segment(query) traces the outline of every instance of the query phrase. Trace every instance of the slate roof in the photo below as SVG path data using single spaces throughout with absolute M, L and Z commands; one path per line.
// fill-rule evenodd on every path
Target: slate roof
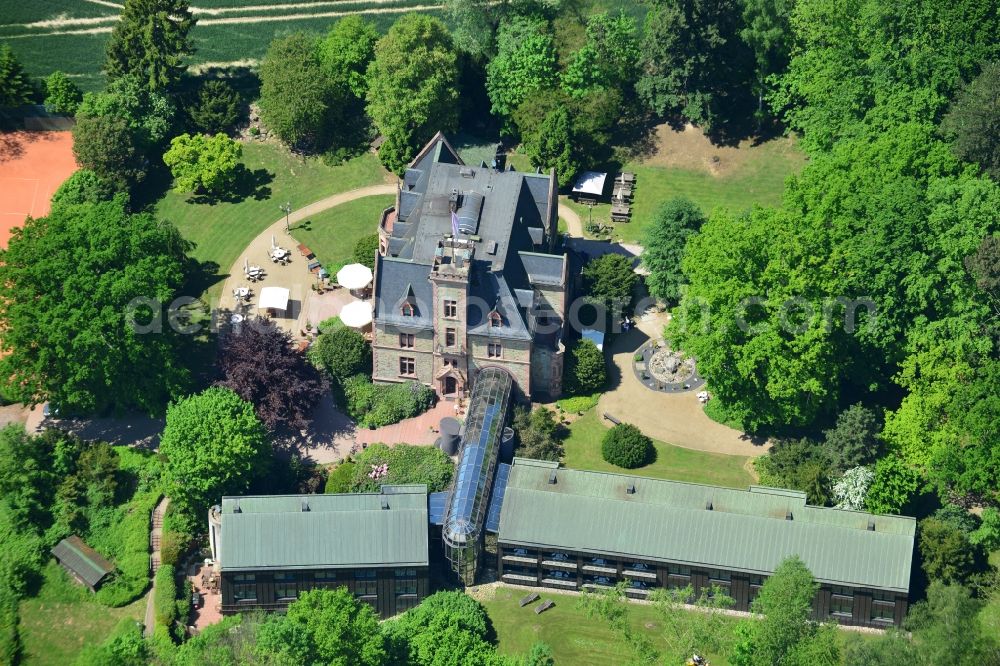
M 534 547 L 550 547 L 591 553 L 749 572 L 767 575 L 786 557 L 797 553 L 820 582 L 908 592 L 916 521 L 909 517 L 885 516 L 806 505 L 805 493 L 753 486 L 747 491 L 616 474 L 555 468 L 558 464 L 517 458 L 512 468 L 501 512 L 499 538 L 504 543 Z M 552 470 L 556 469 L 556 484 L 548 483 Z M 629 485 L 635 485 L 635 494 L 625 492 Z
M 96 587 L 105 577 L 114 571 L 114 566 L 93 549 L 85 544 L 78 536 L 73 535 L 62 540 L 53 547 L 52 554 L 63 565 L 73 572 L 90 587 Z
M 432 313 L 427 311 L 428 321 L 400 321 L 395 307 L 409 284 L 417 291 L 416 281 L 426 282 L 438 243 L 452 232 L 450 196 L 456 189 L 463 197 L 458 213 L 463 228 L 474 230 L 466 234 L 478 236 L 471 274 L 471 294 L 492 306 L 498 303 L 504 316 L 504 327 L 486 330 L 484 314 L 470 308 L 469 333 L 518 339 L 530 339 L 527 314 L 515 296 L 516 290 L 530 289 L 530 280 L 537 279 L 540 284 L 562 285 L 563 256 L 539 254 L 555 202 L 550 200 L 555 189 L 550 174 L 530 174 L 465 165 L 445 137 L 439 132 L 415 158 L 405 173 L 388 245 L 389 255 L 376 269 L 376 300 L 384 305 L 375 312 L 375 321 L 385 324 L 430 326 Z M 533 268 L 526 271 L 525 252 Z M 427 285 L 427 303 L 431 304 L 431 288 Z
M 406 328 L 423 329 L 433 329 L 433 293 L 429 278 L 431 266 L 377 255 L 376 260 L 376 273 L 378 277 L 375 284 L 374 302 L 375 306 L 374 318 L 381 322 Z M 412 298 L 415 303 L 414 317 L 406 317 L 402 315 L 401 307 L 404 300 Z
M 220 558 L 222 571 L 239 571 L 269 569 L 345 568 L 368 566 L 426 566 L 428 562 L 428 507 L 426 485 L 383 486 L 381 493 L 224 497 L 222 501 L 222 544 Z

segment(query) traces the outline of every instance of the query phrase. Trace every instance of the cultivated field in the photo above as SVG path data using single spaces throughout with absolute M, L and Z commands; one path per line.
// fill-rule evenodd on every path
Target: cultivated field
M 191 7 L 199 23 L 192 32 L 196 52 L 190 61 L 194 65 L 251 64 L 262 57 L 273 37 L 297 31 L 325 32 L 331 23 L 346 15 L 360 14 L 375 22 L 383 32 L 400 14 L 411 11 L 440 13 L 440 0 L 290 0 L 264 3 L 259 0 L 194 0 Z M 31 75 L 43 76 L 57 69 L 70 73 L 82 88 L 89 90 L 101 88 L 104 46 L 121 8 L 120 2 L 111 0 L 48 0 L 44 3 L 0 0 L 0 41 L 10 44 Z

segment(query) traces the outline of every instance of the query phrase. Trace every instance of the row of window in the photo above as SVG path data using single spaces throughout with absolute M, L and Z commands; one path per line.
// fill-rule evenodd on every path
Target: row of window
M 854 611 L 854 588 L 832 586 L 830 612 L 833 616 L 851 618 Z M 871 620 L 893 621 L 895 612 L 895 597 L 892 593 L 880 590 L 872 590 Z M 684 587 L 690 582 L 691 568 L 683 565 L 666 565 L 667 587 L 674 588 Z M 707 573 L 709 585 L 728 591 L 732 582 L 732 571 L 709 569 Z M 559 570 L 548 569 L 543 571 L 543 579 L 576 581 L 576 574 Z M 761 575 L 749 575 L 749 596 L 750 602 L 756 597 L 766 578 Z M 576 558 L 562 552 L 542 552 L 543 560 L 555 562 L 575 562 Z M 614 585 L 616 580 L 607 576 L 584 575 L 583 584 L 604 585 Z M 622 573 L 627 579 L 628 571 L 654 571 L 649 565 L 639 562 L 623 562 Z M 531 567 L 504 565 L 504 572 L 530 576 L 536 576 L 536 570 Z M 536 557 L 536 552 L 525 549 L 506 549 L 504 554 L 522 557 Z M 583 558 L 583 566 L 615 566 L 602 558 Z M 637 589 L 646 589 L 647 584 L 640 580 L 629 580 L 630 586 Z
M 399 357 L 399 374 L 405 376 L 416 376 L 416 359 L 413 357 Z M 487 357 L 497 359 L 502 358 L 502 345 L 498 343 L 489 343 L 487 346 Z M 410 340 L 409 344 L 412 348 L 412 340 L 413 336 L 409 335 Z M 401 334 L 400 338 L 402 343 L 402 339 L 407 336 Z
M 314 588 L 338 585 L 348 585 L 348 581 L 353 577 L 354 585 L 354 592 L 357 597 L 378 597 L 378 575 L 376 569 L 355 569 L 352 576 L 342 576 L 338 580 L 338 573 L 334 570 L 317 571 L 310 574 L 301 574 L 286 572 L 273 573 L 274 593 L 276 601 L 290 601 L 297 598 L 299 592 Z M 236 574 L 232 580 L 234 601 L 248 603 L 257 601 L 256 574 Z M 417 571 L 412 568 L 400 568 L 393 571 L 394 595 L 417 595 Z M 298 589 L 301 582 L 304 589 Z
M 458 302 L 454 300 L 444 300 L 442 310 L 444 318 L 453 319 L 458 319 Z M 401 314 L 405 317 L 412 317 L 416 316 L 416 308 L 414 303 L 408 300 L 403 302 L 400 307 Z M 494 310 L 488 314 L 489 324 L 492 327 L 498 327 L 502 326 L 502 317 L 499 312 Z

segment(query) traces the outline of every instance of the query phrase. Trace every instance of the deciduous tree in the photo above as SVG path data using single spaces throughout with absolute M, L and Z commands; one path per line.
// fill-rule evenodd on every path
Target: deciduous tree
M 159 450 L 165 459 L 163 474 L 170 498 L 189 515 L 200 515 L 225 494 L 237 494 L 246 490 L 251 482 L 265 469 L 271 453 L 264 426 L 254 412 L 254 406 L 226 387 L 212 387 L 198 394 L 179 400 L 168 408 Z
M 147 214 L 126 214 L 122 198 L 107 202 L 55 208 L 47 218 L 31 219 L 13 234 L 7 249 L 0 253 L 0 317 L 5 323 L 0 371 L 10 394 L 25 402 L 36 403 L 47 399 L 66 408 L 91 414 L 108 408 L 123 409 L 136 408 L 155 413 L 189 384 L 180 337 L 169 325 L 145 334 L 131 326 L 130 321 L 156 329 L 164 307 L 174 299 L 184 281 L 188 247 L 174 227 Z
M 55 71 L 45 79 L 46 92 L 45 105 L 50 112 L 66 115 L 74 115 L 82 99 L 82 91 L 69 78 L 66 74 L 60 71 Z
M 642 263 L 650 271 L 645 281 L 650 293 L 669 302 L 675 302 L 679 299 L 681 286 L 684 280 L 681 268 L 681 261 L 688 238 L 699 231 L 706 219 L 698 205 L 687 199 L 678 196 L 662 204 L 654 215 L 652 222 L 644 232 Z
M 232 188 L 241 167 L 242 148 L 241 144 L 222 133 L 212 136 L 197 134 L 193 135 L 183 134 L 171 140 L 170 148 L 163 156 L 164 163 L 169 167 L 174 178 L 174 186 L 176 190 L 182 192 L 220 194 Z
M 726 100 L 738 83 L 733 77 L 745 56 L 742 52 L 744 47 L 738 36 L 741 7 L 737 0 L 712 1 L 708 0 L 656 0 L 646 15 L 641 49 L 642 53 L 641 74 L 636 86 L 639 96 L 652 112 L 661 116 L 670 113 L 678 113 L 693 123 L 710 125 L 717 119 Z
M 173 85 L 180 79 L 186 68 L 182 59 L 194 51 L 188 34 L 195 23 L 187 0 L 125 0 L 120 16 L 107 43 L 105 69 L 111 79 L 136 74 L 149 90 L 163 90 Z
M 87 169 L 78 169 L 65 181 L 57 189 L 51 199 L 50 203 L 53 208 L 81 204 L 94 204 L 112 199 L 113 193 L 112 187 L 98 176 L 94 171 Z
M 877 514 L 890 513 L 898 513 L 910 500 L 914 495 L 919 487 L 919 475 L 896 455 L 891 454 L 877 461 L 874 471 L 875 475 L 868 492 L 865 502 L 867 510 Z
M 326 36 L 319 41 L 318 48 L 319 58 L 326 75 L 334 86 L 349 91 L 352 96 L 358 100 L 364 100 L 367 90 L 366 70 L 375 56 L 375 46 L 379 38 L 379 33 L 374 24 L 356 15 L 345 17 L 334 23 Z
M 572 96 L 581 96 L 588 91 L 603 88 L 615 88 L 626 91 L 631 90 L 638 76 L 640 56 L 635 20 L 623 11 L 616 14 L 605 12 L 588 16 L 586 30 L 586 42 L 574 55 L 561 78 L 563 88 Z
M 508 122 L 516 108 L 529 96 L 554 84 L 557 71 L 556 56 L 552 37 L 545 21 L 535 17 L 515 16 L 501 22 L 497 35 L 497 52 L 487 67 L 487 88 L 494 115 Z
M 417 152 L 438 130 L 448 132 L 456 127 L 458 116 L 458 75 L 457 56 L 447 28 L 439 19 L 421 14 L 407 14 L 397 20 L 376 46 L 375 57 L 368 69 L 367 112 L 386 141 L 379 152 L 383 164 L 398 175 Z
M 834 627 L 821 628 L 811 620 L 813 598 L 819 586 L 806 566 L 796 555 L 784 560 L 767 579 L 752 605 L 752 610 L 762 615 L 760 619 L 742 619 L 737 628 L 737 642 L 729 661 L 737 666 L 771 666 L 775 664 L 788 664 L 798 666 L 833 666 L 839 663 L 839 650 Z
M 904 626 L 913 632 L 913 639 L 921 665 L 954 664 L 965 666 L 976 666 L 980 664 L 995 663 L 998 647 L 996 637 L 988 634 L 978 616 L 983 603 L 972 597 L 968 589 L 959 585 L 949 585 L 933 580 L 927 590 L 927 600 L 913 605 Z
M 102 180 L 110 184 L 116 191 L 127 192 L 145 178 L 148 164 L 141 147 L 137 145 L 126 121 L 110 116 L 80 117 L 73 129 L 73 152 L 78 165 L 94 173 Z
M 246 322 L 227 337 L 220 351 L 219 366 L 223 378 L 217 384 L 228 388 L 253 405 L 260 420 L 271 432 L 283 427 L 301 430 L 308 426 L 313 409 L 328 389 L 328 384 L 304 355 L 294 349 L 291 337 L 271 321 L 259 318 Z
M 515 413 L 513 425 L 518 437 L 518 455 L 529 458 L 544 460 L 558 461 L 562 458 L 563 450 L 560 440 L 559 425 L 556 421 L 552 411 L 541 406 L 532 411 L 525 409 L 518 409 Z

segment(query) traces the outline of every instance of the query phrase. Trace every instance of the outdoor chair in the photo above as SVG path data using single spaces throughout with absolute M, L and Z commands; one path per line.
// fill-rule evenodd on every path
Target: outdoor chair
M 554 606 L 555 602 L 551 600 L 546 600 L 537 606 L 536 606 L 534 610 L 535 614 L 540 614 Z
M 530 593 L 520 599 L 519 604 L 521 608 L 533 602 L 538 600 L 541 596 L 537 593 Z

